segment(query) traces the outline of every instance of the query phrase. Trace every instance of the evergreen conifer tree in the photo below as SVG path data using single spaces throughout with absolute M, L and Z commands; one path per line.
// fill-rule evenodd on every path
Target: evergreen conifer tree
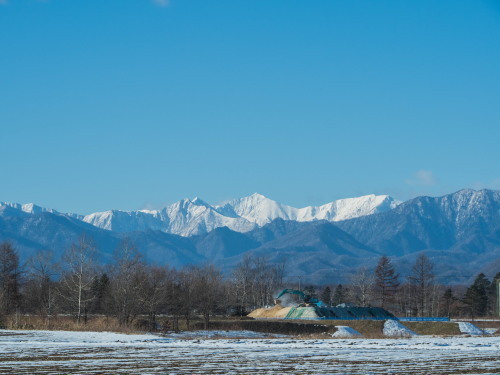
M 334 294 L 332 300 L 332 305 L 335 306 L 344 303 L 348 302 L 347 301 L 348 290 L 341 284 L 339 284 L 335 289 Z
M 390 302 L 394 295 L 395 295 L 400 284 L 398 280 L 399 276 L 396 272 L 390 260 L 387 256 L 382 256 L 379 261 L 375 270 L 375 283 L 378 291 L 382 309 L 386 307 L 388 302 Z
M 464 297 L 463 302 L 470 307 L 471 317 L 473 318 L 477 316 L 483 316 L 487 314 L 488 300 L 488 293 L 491 283 L 482 272 L 476 278 L 474 282 L 467 290 Z
M 329 305 L 331 304 L 331 290 L 329 286 L 326 286 L 323 290 L 322 294 L 321 295 L 321 301 L 326 304 Z

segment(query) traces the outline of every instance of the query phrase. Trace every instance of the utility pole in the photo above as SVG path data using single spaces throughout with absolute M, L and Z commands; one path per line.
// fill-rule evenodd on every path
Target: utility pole
M 304 275 L 295 275 L 291 276 L 288 277 L 294 277 L 298 278 L 298 290 L 301 291 L 301 280 L 303 276 Z

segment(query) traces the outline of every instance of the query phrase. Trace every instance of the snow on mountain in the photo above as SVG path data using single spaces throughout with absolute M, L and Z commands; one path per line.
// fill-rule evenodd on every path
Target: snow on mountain
M 21 211 L 30 214 L 35 214 L 45 212 L 53 213 L 58 214 L 58 212 L 52 209 L 44 208 L 36 205 L 32 203 L 23 204 L 6 202 L 0 202 L 0 206 L 7 206 Z
M 218 206 L 223 212 L 227 212 L 231 208 L 238 215 L 260 226 L 262 226 L 278 218 L 286 220 L 305 221 L 325 220 L 330 221 L 339 221 L 372 214 L 387 211 L 397 206 L 400 202 L 387 195 L 369 195 L 356 198 L 350 198 L 337 200 L 321 206 L 310 206 L 302 208 L 296 208 L 278 203 L 260 194 L 256 193 L 250 196 L 225 202 L 222 206 Z
M 216 228 L 225 227 L 238 232 L 246 232 L 269 223 L 275 219 L 292 220 L 305 222 L 319 220 L 336 221 L 354 218 L 380 212 L 385 212 L 397 206 L 399 202 L 388 196 L 384 195 L 378 196 L 372 195 L 356 198 L 341 199 L 318 207 L 312 207 L 296 208 L 279 203 L 260 194 L 256 193 L 247 197 L 231 200 L 214 206 L 198 198 L 181 200 L 160 210 L 146 210 L 130 211 L 112 210 L 94 213 L 84 216 L 73 214 L 61 214 L 54 210 L 44 208 L 31 204 L 0 203 L 0 205 L 8 206 L 29 214 L 47 212 L 76 218 L 99 228 L 122 233 L 155 230 L 185 236 L 197 235 L 209 232 Z
M 129 212 L 117 210 L 109 210 L 111 211 L 99 212 L 84 216 L 83 221 L 100 228 L 120 232 L 129 232 L 149 230 L 154 230 L 167 231 L 168 227 L 168 222 L 164 222 L 157 211 L 135 211 Z
M 186 264 L 198 264 L 205 261 L 212 262 L 228 273 L 246 255 L 267 255 L 272 262 L 281 262 L 286 259 L 288 272 L 293 275 L 307 275 L 309 283 L 330 283 L 334 280 L 340 281 L 341 273 L 362 266 L 373 266 L 381 253 L 393 257 L 404 274 L 419 254 L 424 253 L 436 263 L 435 272 L 444 279 L 463 283 L 465 275 L 472 275 L 482 270 L 492 276 L 497 272 L 500 237 L 500 192 L 489 190 L 463 190 L 441 197 L 418 197 L 401 204 L 386 196 L 368 196 L 341 200 L 317 207 L 295 208 L 283 205 L 257 194 L 213 207 L 199 198 L 182 200 L 162 209 L 153 211 L 144 210 L 127 212 L 115 210 L 83 216 L 63 213 L 33 205 L 0 203 L 0 242 L 11 241 L 25 260 L 40 250 L 51 249 L 59 256 L 83 234 L 91 237 L 102 251 L 103 260 L 108 259 L 123 238 L 130 238 L 141 250 L 148 261 L 179 267 Z M 270 224 L 260 225 L 273 219 Z
M 296 220 L 297 209 L 286 205 L 281 204 L 262 195 L 257 193 L 256 193 L 246 197 L 228 201 L 217 207 L 221 209 L 221 212 L 225 212 L 231 209 L 239 216 L 251 222 L 255 223 L 259 226 L 262 226 L 278 218 L 286 220 Z
M 354 236 L 359 241 L 377 250 L 396 255 L 410 254 L 415 252 L 429 249 L 438 250 L 456 248 L 462 249 L 466 248 L 498 251 L 498 239 L 500 232 L 500 191 L 463 189 L 457 192 L 440 197 L 431 197 L 425 196 L 417 197 L 403 203 L 393 210 L 382 213 L 378 215 L 366 216 L 342 222 L 337 224 L 340 228 Z
M 254 224 L 240 217 L 236 217 L 226 216 L 220 213 L 212 206 L 198 198 L 192 200 L 184 199 L 164 208 L 160 210 L 145 210 L 128 212 L 115 210 L 95 213 L 85 216 L 83 220 L 97 227 L 118 232 L 128 232 L 150 230 L 159 230 L 165 232 L 184 236 L 188 236 L 206 233 L 218 227 L 227 227 L 235 231 L 241 232 L 245 232 L 255 228 Z
M 163 209 L 165 216 L 169 218 L 170 222 L 168 232 L 185 236 L 206 233 L 218 227 L 227 227 L 235 231 L 241 232 L 245 232 L 255 228 L 255 224 L 249 222 L 243 218 L 228 216 L 218 212 L 216 208 L 198 198 L 191 200 L 185 199 L 169 206 Z
M 354 198 L 340 199 L 324 205 L 316 207 L 307 207 L 297 210 L 297 216 L 295 220 L 300 221 L 327 220 L 328 221 L 340 221 L 387 211 L 392 209 L 402 203 L 387 195 L 370 195 Z

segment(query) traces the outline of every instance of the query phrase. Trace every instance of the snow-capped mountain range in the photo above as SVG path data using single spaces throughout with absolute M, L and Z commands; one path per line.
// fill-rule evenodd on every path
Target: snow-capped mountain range
M 302 275 L 312 282 L 341 282 L 342 277 L 360 266 L 374 266 L 381 254 L 391 256 L 403 272 L 409 269 L 417 254 L 425 253 L 436 264 L 436 273 L 456 282 L 473 277 L 480 271 L 492 276 L 497 273 L 500 265 L 500 191 L 466 189 L 441 197 L 419 197 L 400 203 L 387 196 L 368 196 L 341 200 L 317 207 L 295 208 L 281 204 L 258 194 L 213 206 L 198 199 L 186 199 L 157 211 L 111 211 L 89 215 L 65 214 L 31 204 L 0 203 L 0 242 L 9 241 L 18 249 L 22 262 L 41 251 L 52 251 L 58 260 L 82 235 L 92 240 L 100 253 L 100 262 L 109 262 L 114 251 L 124 239 L 132 241 L 140 250 L 146 261 L 175 267 L 210 262 L 218 266 L 227 274 L 247 255 L 262 256 L 272 262 L 286 262 L 288 275 Z
M 340 199 L 321 206 L 310 206 L 302 208 L 297 208 L 279 203 L 260 194 L 256 193 L 247 197 L 231 200 L 218 205 L 211 205 L 198 198 L 181 200 L 160 210 L 147 210 L 127 211 L 113 210 L 102 212 L 98 212 L 83 216 L 76 214 L 63 214 L 83 221 L 99 228 L 119 232 L 130 232 L 150 230 L 156 230 L 188 237 L 209 232 L 216 228 L 225 227 L 238 232 L 246 232 L 269 223 L 276 219 L 290 220 L 304 222 L 323 220 L 334 222 L 387 211 L 397 206 L 400 202 L 387 195 L 370 195 L 354 198 Z M 30 214 L 45 212 L 61 214 L 54 210 L 42 208 L 33 204 L 0 203 L 0 205 L 8 206 Z
M 22 205 L 16 203 L 0 202 L 0 205 L 8 206 L 31 214 L 43 212 L 47 212 L 70 216 L 100 228 L 117 232 L 128 232 L 150 230 L 159 230 L 164 232 L 186 236 L 203 234 L 220 227 L 225 227 L 238 232 L 246 232 L 269 223 L 276 219 L 291 220 L 305 222 L 320 220 L 339 221 L 387 211 L 397 206 L 400 202 L 387 195 L 370 195 L 354 198 L 340 199 L 321 206 L 310 206 L 302 208 L 297 208 L 279 203 L 260 194 L 256 193 L 249 196 L 224 202 L 218 205 L 211 205 L 198 198 L 191 199 L 184 199 L 159 210 L 144 210 L 130 211 L 112 210 L 93 213 L 85 216 L 76 214 L 62 214 L 52 209 L 42 208 L 31 203 Z

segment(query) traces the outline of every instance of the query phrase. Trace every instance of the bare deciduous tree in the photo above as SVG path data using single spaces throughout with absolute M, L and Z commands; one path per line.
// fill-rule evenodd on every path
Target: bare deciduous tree
M 187 329 L 190 329 L 190 323 L 195 304 L 195 277 L 197 270 L 195 267 L 191 266 L 182 270 L 177 273 L 176 281 L 174 282 L 173 293 L 173 301 L 172 306 L 174 310 L 174 324 L 178 327 L 178 323 L 175 318 L 176 315 L 184 317 Z
M 430 313 L 431 301 L 433 288 L 432 287 L 434 282 L 433 265 L 427 256 L 421 253 L 417 258 L 411 270 L 411 274 L 407 277 L 409 282 L 413 296 L 413 304 L 418 316 L 423 316 Z
M 352 287 L 351 290 L 351 295 L 354 301 L 360 306 L 364 307 L 369 306 L 373 296 L 373 292 L 375 280 L 373 273 L 374 272 L 366 267 L 361 267 L 352 275 L 350 279 Z
M 156 316 L 161 308 L 167 304 L 172 286 L 173 281 L 170 276 L 168 270 L 164 267 L 151 267 L 144 275 L 142 289 L 140 296 L 143 305 L 146 309 L 148 314 L 148 323 L 150 332 L 156 330 Z
M 53 259 L 53 253 L 50 251 L 40 251 L 29 259 L 27 263 L 27 269 L 24 290 L 26 304 L 29 310 L 36 313 L 45 318 L 47 327 L 50 325 L 50 319 L 55 310 L 56 296 L 55 278 L 57 274 L 57 265 Z
M 234 297 L 236 305 L 240 307 L 242 311 L 248 309 L 252 309 L 258 306 L 260 307 L 272 304 L 274 300 L 275 294 L 279 289 L 283 287 L 283 281 L 285 273 L 285 263 L 272 264 L 264 257 L 245 256 L 234 270 L 232 276 Z
M 0 319 L 3 314 L 8 314 L 18 309 L 20 300 L 19 288 L 20 276 L 19 257 L 16 250 L 14 248 L 9 242 L 0 243 Z
M 94 298 L 90 291 L 95 274 L 96 264 L 96 249 L 92 240 L 82 235 L 77 244 L 73 244 L 63 257 L 63 265 L 62 263 L 63 273 L 61 283 L 60 293 L 71 305 L 76 311 L 77 322 L 80 323 L 83 316 L 85 323 L 87 316 L 87 304 Z
M 200 313 L 202 314 L 204 322 L 204 329 L 210 329 L 210 315 L 216 310 L 217 304 L 223 294 L 222 287 L 222 275 L 220 271 L 212 265 L 201 267 L 197 267 L 194 282 L 196 293 L 196 306 Z
M 115 314 L 117 317 L 120 325 L 128 326 L 141 310 L 141 294 L 145 281 L 144 273 L 145 273 L 143 260 L 138 250 L 130 240 L 126 239 L 119 245 L 114 254 L 114 266 L 112 272 L 111 284 L 110 288 L 111 290 L 110 294 Z

